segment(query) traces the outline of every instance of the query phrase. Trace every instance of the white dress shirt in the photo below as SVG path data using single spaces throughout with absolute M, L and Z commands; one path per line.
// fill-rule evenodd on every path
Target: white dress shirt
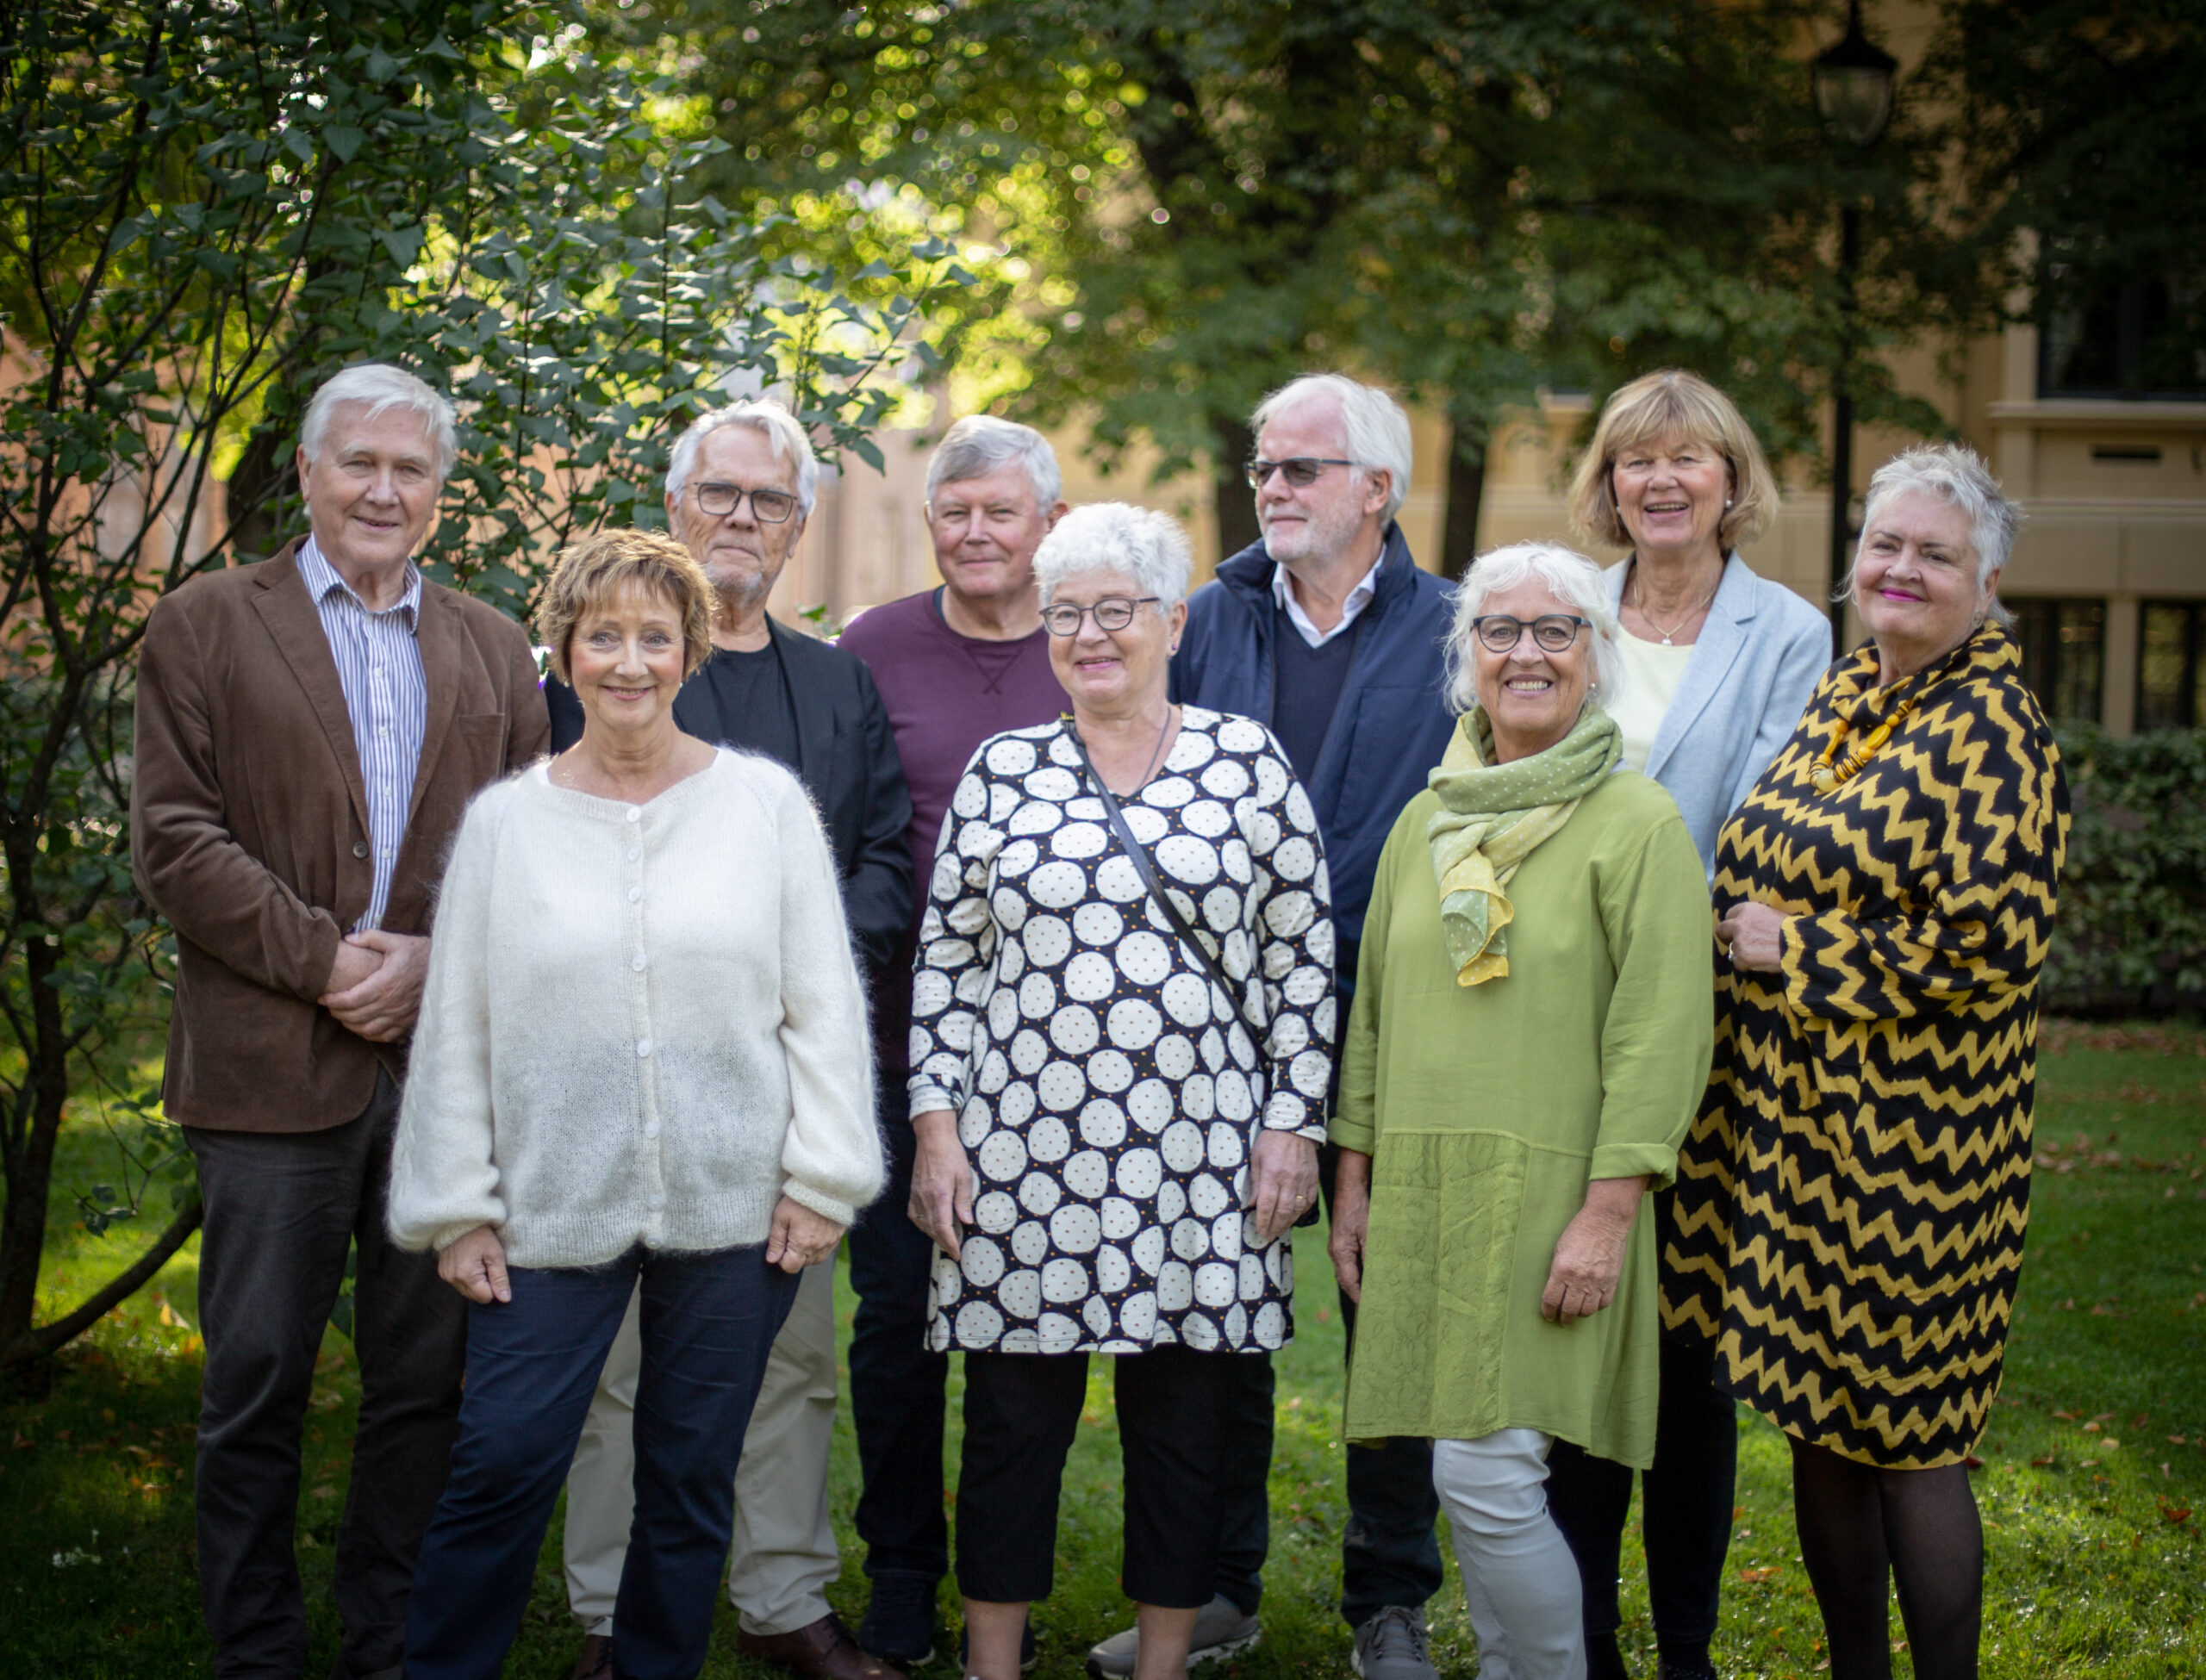
M 1320 631 L 1309 618 L 1293 591 L 1287 566 L 1275 562 L 1272 585 L 1274 597 L 1304 640 L 1312 648 L 1319 647 L 1347 631 L 1375 594 L 1375 584 L 1386 557 L 1383 544 L 1380 557 L 1345 599 L 1340 620 L 1330 630 Z

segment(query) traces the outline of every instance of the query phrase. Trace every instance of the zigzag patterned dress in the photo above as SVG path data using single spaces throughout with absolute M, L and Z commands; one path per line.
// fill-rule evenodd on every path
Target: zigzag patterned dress
M 1926 1468 L 1959 1462 L 1979 1439 L 2000 1373 L 2027 1222 L 2039 973 L 2047 952 L 2070 817 L 2058 751 L 2006 632 L 1988 623 L 1939 665 L 1879 690 L 1873 645 L 1838 662 L 1823 679 L 1798 730 L 1719 837 L 1713 893 L 1717 909 L 1749 899 L 1785 912 L 1781 971 L 1748 974 L 1719 962 L 1715 1057 L 1706 1095 L 1685 1148 L 1663 1244 L 1664 1321 L 1669 1334 L 1716 1338 L 1718 1384 L 1801 1440 L 1882 1468 Z M 1843 716 L 1848 750 L 1913 695 L 1915 707 L 1857 774 L 1823 794 L 1810 775 Z

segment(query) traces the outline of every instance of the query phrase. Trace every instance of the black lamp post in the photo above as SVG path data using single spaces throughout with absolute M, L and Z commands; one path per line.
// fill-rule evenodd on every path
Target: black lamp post
M 1848 30 L 1843 39 L 1813 61 L 1812 72 L 1815 100 L 1825 126 L 1834 137 L 1857 149 L 1867 149 L 1883 135 L 1890 117 L 1897 61 L 1865 37 L 1861 25 L 1860 0 L 1849 0 Z M 1860 257 L 1860 211 L 1850 199 L 1841 202 L 1839 268 L 1841 326 L 1839 355 L 1833 383 L 1832 507 L 1829 541 L 1830 588 L 1835 597 L 1845 582 L 1852 531 L 1851 503 L 1853 409 L 1848 382 L 1855 303 L 1854 277 Z M 1832 608 L 1834 655 L 1843 653 L 1845 602 L 1834 599 Z

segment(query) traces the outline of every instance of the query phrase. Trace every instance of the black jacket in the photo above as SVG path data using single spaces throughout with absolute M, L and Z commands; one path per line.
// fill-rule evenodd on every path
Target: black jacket
M 884 973 L 909 929 L 913 872 L 905 837 L 911 818 L 910 800 L 884 703 L 864 663 L 826 642 L 785 629 L 769 617 L 769 632 L 782 657 L 795 708 L 801 762 L 793 766 L 819 810 L 838 868 L 846 915 L 855 945 L 869 974 Z M 708 686 L 691 681 L 676 696 L 673 716 L 684 731 L 716 744 L 740 744 L 728 721 L 718 718 Z M 570 688 L 552 678 L 545 684 L 555 753 L 572 744 L 583 733 L 583 714 Z

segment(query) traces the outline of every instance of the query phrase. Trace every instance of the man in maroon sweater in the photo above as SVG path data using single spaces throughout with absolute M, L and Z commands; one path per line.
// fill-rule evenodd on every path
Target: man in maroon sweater
M 914 912 L 904 950 L 875 977 L 874 1015 L 882 1114 L 891 1171 L 887 1189 L 849 1235 L 852 1284 L 860 1297 L 849 1355 L 851 1400 L 863 1482 L 855 1515 L 873 1591 L 858 1642 L 876 1657 L 909 1665 L 930 1658 L 937 1585 L 949 1568 L 942 1461 L 947 1354 L 925 1351 L 932 1245 L 907 1216 L 915 1142 L 905 1108 L 912 961 L 944 819 L 960 776 L 981 742 L 998 732 L 1050 722 L 1068 701 L 1051 669 L 1031 560 L 1043 538 L 1065 510 L 1058 467 L 1048 441 L 1030 427 L 975 415 L 953 425 L 929 464 L 926 515 L 943 585 L 865 613 L 842 636 L 839 646 L 866 662 L 886 706 L 911 796 Z

